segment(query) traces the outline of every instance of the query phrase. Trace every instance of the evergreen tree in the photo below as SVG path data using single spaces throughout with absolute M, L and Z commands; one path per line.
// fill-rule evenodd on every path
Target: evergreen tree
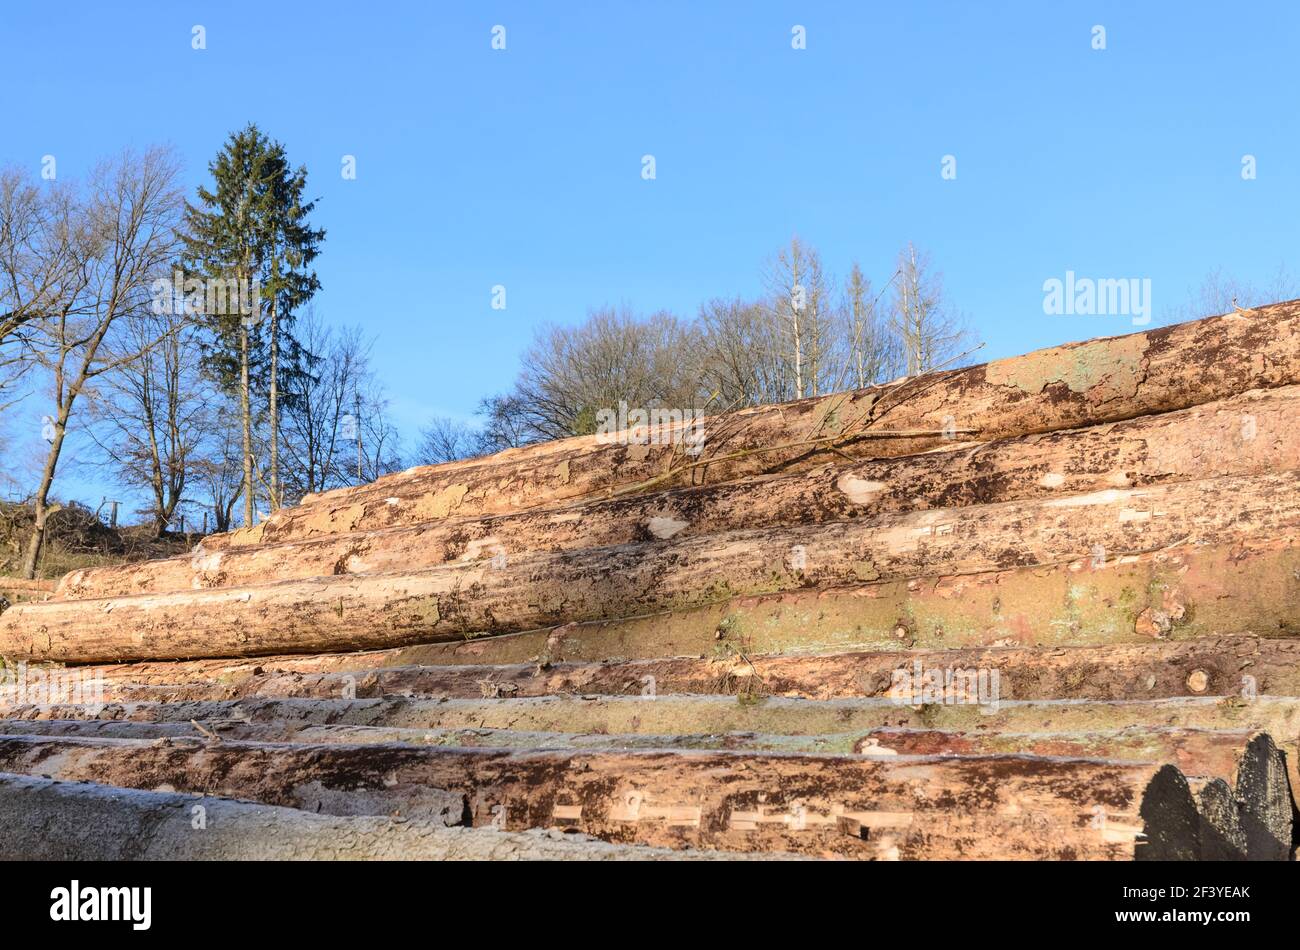
M 237 400 L 242 432 L 242 487 L 245 525 L 254 523 L 257 489 L 254 428 L 263 415 L 255 405 L 265 393 L 269 418 L 270 476 L 266 492 L 273 507 L 279 503 L 278 453 L 282 382 L 305 370 L 307 356 L 292 335 L 292 324 L 297 309 L 319 289 L 319 281 L 309 266 L 318 253 L 325 231 L 312 229 L 306 220 L 315 203 L 302 200 L 306 184 L 306 168 L 291 169 L 283 144 L 270 140 L 253 124 L 231 135 L 209 167 L 214 184 L 198 189 L 198 204 L 187 205 L 186 275 L 223 283 L 233 280 L 246 296 L 254 285 L 259 287 L 250 307 L 214 307 L 210 292 L 201 313 L 211 332 L 206 366 L 223 389 Z
M 272 509 L 282 505 L 283 488 L 279 470 L 281 404 L 302 388 L 295 383 L 309 372 L 317 357 L 305 350 L 292 332 L 298 309 L 308 302 L 321 287 L 317 276 L 309 266 L 318 255 L 326 231 L 312 228 L 307 219 L 316 202 L 303 200 L 308 175 L 303 165 L 291 171 L 283 147 L 276 143 L 271 164 L 272 199 L 269 220 L 270 251 L 269 274 L 264 284 L 270 298 L 269 343 L 269 386 L 268 399 L 270 434 L 269 492 Z

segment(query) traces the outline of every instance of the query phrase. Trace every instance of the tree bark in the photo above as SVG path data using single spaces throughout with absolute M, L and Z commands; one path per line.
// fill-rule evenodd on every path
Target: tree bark
M 779 735 L 748 732 L 730 733 L 620 734 L 549 732 L 487 728 L 423 729 L 289 722 L 188 721 L 184 722 L 150 722 L 95 719 L 45 720 L 0 719 L 0 735 L 74 739 L 189 740 L 214 737 L 227 742 L 376 745 L 396 744 L 439 747 L 568 751 L 707 751 L 848 754 L 875 756 L 958 754 L 965 755 L 1026 755 L 1083 758 L 1100 756 L 1117 761 L 1175 763 L 1186 775 L 1233 777 L 1252 734 L 1249 730 L 1204 730 L 1134 723 L 1112 731 L 1002 733 L 900 728 L 807 735 Z
M 1300 303 L 1290 302 L 1130 335 L 1072 344 L 968 368 L 934 373 L 864 390 L 741 411 L 704 421 L 705 451 L 695 460 L 669 434 L 656 444 L 621 444 L 617 438 L 591 436 L 510 450 L 483 459 L 418 468 L 384 477 L 360 489 L 340 489 L 309 497 L 253 528 L 206 540 L 207 551 L 449 518 L 508 513 L 641 486 L 659 489 L 803 469 L 844 458 L 899 457 L 953 444 L 952 433 L 985 441 L 1115 421 L 1191 407 L 1256 389 L 1300 384 Z M 872 437 L 872 433 L 919 430 L 931 434 L 908 437 Z M 809 440 L 839 439 L 835 447 Z
M 1015 502 L 887 516 L 871 521 L 728 532 L 707 537 L 517 558 L 503 565 L 482 562 L 436 567 L 419 572 L 327 577 L 258 586 L 94 600 L 17 605 L 0 616 L 0 655 L 70 662 L 98 662 L 347 651 L 531 630 L 564 623 L 606 620 L 716 604 L 738 596 L 857 587 L 869 582 L 1063 563 L 1091 553 L 1106 560 L 1193 543 L 1226 545 L 1254 538 L 1286 538 L 1300 529 L 1300 474 L 1292 473 L 1228 477 L 1132 489 L 1117 489 L 1044 501 Z M 1152 637 L 1166 634 L 1184 614 L 1173 602 L 1145 619 Z M 1293 610 L 1296 589 L 1281 592 Z
M 1020 756 L 925 756 L 906 759 L 713 753 L 514 752 L 398 746 L 307 746 L 220 742 L 42 739 L 0 736 L 0 769 L 73 781 L 90 780 L 132 787 L 157 784 L 334 814 L 380 814 L 439 820 L 447 813 L 445 796 L 458 796 L 473 825 L 518 830 L 543 827 L 569 828 L 621 843 L 878 858 L 1132 859 L 1144 829 L 1151 849 L 1161 844 L 1160 827 L 1170 809 L 1166 802 L 1148 803 L 1143 816 L 1144 794 L 1159 768 L 1153 764 Z
M 1023 700 L 992 707 L 963 704 L 904 705 L 861 697 L 830 702 L 775 697 L 739 704 L 733 696 L 704 695 L 608 696 L 580 694 L 532 698 L 463 700 L 396 695 L 353 699 L 250 698 L 233 700 L 10 706 L 4 711 L 9 723 L 84 722 L 88 730 L 141 724 L 167 726 L 197 737 L 194 721 L 212 730 L 261 726 L 284 731 L 344 728 L 419 735 L 491 731 L 599 736 L 754 735 L 815 738 L 831 735 L 873 735 L 904 730 L 913 735 L 981 735 L 993 741 L 1010 736 L 1075 736 L 1128 733 L 1134 741 L 1169 730 L 1293 734 L 1300 717 L 1300 698 L 1263 695 L 1252 700 L 1218 696 L 1095 701 L 1061 700 Z
M 254 527 L 255 501 L 253 470 L 252 429 L 249 354 L 249 337 L 248 328 L 241 322 L 239 334 L 240 344 L 240 406 L 242 433 L 242 456 L 244 495 L 244 523 L 246 528 Z
M 1296 580 L 1300 575 L 1300 539 L 1249 539 L 1227 545 L 1191 545 L 1098 563 L 1091 557 L 1060 564 L 961 575 L 902 579 L 845 590 L 800 592 L 736 598 L 705 607 L 585 624 L 570 624 L 512 635 L 346 653 L 265 657 L 256 661 L 219 660 L 143 663 L 102 671 L 111 679 L 174 683 L 218 676 L 231 683 L 258 667 L 267 672 L 345 672 L 406 665 L 497 665 L 603 661 L 743 652 L 749 656 L 796 651 L 847 652 L 1033 646 L 1056 648 L 1243 634 L 1290 637 L 1300 632 L 1294 605 Z
M 134 666 L 105 670 L 92 667 L 69 671 L 100 684 L 104 703 L 203 702 L 261 698 L 326 700 L 347 697 L 374 699 L 400 696 L 458 700 L 587 696 L 664 697 L 683 695 L 741 696 L 753 701 L 774 697 L 823 701 L 871 698 L 900 710 L 912 704 L 890 700 L 896 676 L 930 670 L 974 670 L 997 676 L 997 703 L 1050 700 L 1132 701 L 1182 697 L 1239 698 L 1247 704 L 1257 697 L 1300 696 L 1300 641 L 1249 637 L 1212 637 L 1184 641 L 1062 649 L 996 648 L 772 656 L 735 654 L 719 657 L 672 657 L 649 660 L 495 666 L 401 666 L 346 672 L 315 672 L 291 668 L 236 667 L 228 671 L 187 663 L 172 664 L 176 669 L 139 674 Z M 595 724 L 567 731 L 589 731 Z
M 47 521 L 52 509 L 49 500 L 65 436 L 71 403 L 70 399 L 67 405 L 60 405 L 52 425 L 54 432 L 42 471 L 41 479 L 33 499 L 33 527 L 26 546 L 22 568 L 22 578 L 29 580 L 35 579 L 46 537 Z
M 1022 437 L 956 450 L 831 467 L 754 482 L 738 482 L 477 519 L 457 518 L 383 530 L 310 538 L 299 542 L 234 548 L 208 555 L 204 549 L 182 557 L 73 572 L 60 585 L 59 598 L 80 599 L 242 585 L 336 574 L 408 571 L 446 563 L 692 537 L 745 528 L 770 528 L 868 518 L 885 513 L 1060 496 L 1119 487 L 1129 488 L 1230 474 L 1252 474 L 1300 469 L 1300 386 L 1257 392 L 1200 407 L 1103 426 Z
M 7 820 L 0 824 L 0 851 L 9 860 L 55 861 L 220 860 L 667 860 L 734 859 L 746 857 L 723 852 L 677 851 L 610 844 L 584 836 L 447 827 L 431 820 L 328 816 L 212 796 L 121 789 L 100 784 L 63 782 L 17 775 L 0 775 L 0 808 Z

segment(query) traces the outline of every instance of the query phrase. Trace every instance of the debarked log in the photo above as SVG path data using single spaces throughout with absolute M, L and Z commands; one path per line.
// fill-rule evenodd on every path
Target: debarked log
M 635 860 L 723 859 L 745 857 L 710 851 L 682 851 L 613 845 L 586 836 L 449 827 L 426 819 L 398 819 L 375 816 L 338 817 L 208 795 L 193 795 L 122 788 L 88 782 L 66 782 L 22 775 L 0 774 L 0 854 L 7 860 L 57 861 L 234 860 Z
M 104 719 L 0 719 L 0 734 L 57 738 L 222 740 L 239 742 L 372 745 L 401 744 L 447 747 L 532 750 L 659 751 L 683 750 L 847 754 L 872 756 L 1012 754 L 1172 763 L 1188 774 L 1232 779 L 1237 773 L 1237 762 L 1252 736 L 1251 730 L 1187 728 L 1135 725 L 1107 731 L 1069 732 L 998 732 L 884 727 L 863 732 L 790 735 L 746 732 L 656 734 L 650 733 L 577 733 L 478 728 L 428 729 L 273 721 L 217 721 L 157 722 Z
M 630 436 L 590 436 L 512 450 L 482 459 L 415 469 L 384 477 L 370 485 L 309 496 L 299 507 L 278 510 L 260 524 L 205 540 L 207 551 L 448 518 L 505 513 L 611 491 L 723 481 L 849 457 L 897 457 L 951 444 L 953 436 L 991 440 L 1120 420 L 1195 406 L 1248 391 L 1300 383 L 1300 303 L 1293 301 L 1128 335 L 1075 343 L 961 369 L 927 374 L 883 386 L 778 405 L 761 406 L 697 422 L 657 425 Z M 689 431 L 704 449 L 692 455 L 683 434 Z M 922 433 L 911 437 L 880 436 L 885 432 Z
M 1054 649 L 998 648 L 776 655 L 733 654 L 711 657 L 669 657 L 651 660 L 492 666 L 403 666 L 344 673 L 262 672 L 231 681 L 194 678 L 177 669 L 173 682 L 132 683 L 126 666 L 109 677 L 84 683 L 80 695 L 47 692 L 1 693 L 0 709 L 21 709 L 35 702 L 52 708 L 71 702 L 91 704 L 222 701 L 254 698 L 355 699 L 398 697 L 445 699 L 503 699 L 555 696 L 639 696 L 654 699 L 680 694 L 733 696 L 749 703 L 767 697 L 826 699 L 881 698 L 902 706 L 963 705 L 983 708 L 1020 700 L 1148 700 L 1184 696 L 1225 697 L 1249 703 L 1259 696 L 1300 695 L 1300 640 L 1248 637 L 1218 637 L 1179 641 Z
M 1132 859 L 1141 849 L 1166 857 L 1187 856 L 1165 842 L 1164 821 L 1182 825 L 1181 803 L 1158 802 L 1141 814 L 1144 795 L 1158 765 L 1032 756 L 898 756 L 891 758 L 702 752 L 511 752 L 402 746 L 317 746 L 211 742 L 45 739 L 0 735 L 0 770 L 71 780 L 94 780 L 129 787 L 171 787 L 279 804 L 312 801 L 322 813 L 423 815 L 427 806 L 412 791 L 461 793 L 471 823 L 506 831 L 566 827 L 619 843 L 890 859 L 911 858 Z
M 101 678 L 109 684 L 240 684 L 262 674 L 348 672 L 414 665 L 471 665 L 550 664 L 668 657 L 807 652 L 831 653 L 980 647 L 1109 645 L 1246 634 L 1288 638 L 1300 630 L 1293 591 L 1300 585 L 1300 538 L 1247 538 L 1229 545 L 1187 545 L 1147 554 L 1102 560 L 1089 557 L 1065 563 L 982 573 L 876 582 L 845 590 L 809 591 L 736 598 L 703 607 L 491 637 L 358 652 L 265 656 L 254 659 L 173 660 L 79 667 L 77 675 Z
M 89 599 L 251 584 L 328 575 L 409 571 L 443 564 L 691 537 L 747 528 L 773 528 L 866 518 L 884 513 L 1051 497 L 1232 474 L 1251 474 L 1300 469 L 1300 387 L 1254 392 L 1205 406 L 1106 425 L 1020 437 L 966 448 L 834 466 L 778 477 L 591 502 L 559 509 L 530 510 L 479 519 L 456 518 L 414 525 L 209 552 L 201 545 L 192 555 L 70 572 L 61 582 L 54 599 Z
M 477 562 L 401 574 L 341 576 L 237 588 L 15 606 L 0 616 L 0 655 L 66 662 L 91 662 L 328 652 L 397 646 L 488 633 L 496 634 L 705 606 L 738 596 L 858 586 L 870 582 L 936 574 L 962 574 L 1068 561 L 1089 554 L 1100 561 L 1191 544 L 1228 544 L 1247 538 L 1283 538 L 1300 529 L 1300 474 L 1236 476 L 1059 498 L 892 515 L 869 521 L 730 532 L 708 537 L 524 557 L 499 565 Z
M 1236 697 L 1180 697 L 1168 699 L 1082 702 L 1077 700 L 1006 701 L 994 707 L 965 704 L 906 705 L 881 699 L 810 700 L 775 698 L 738 703 L 734 696 L 564 696 L 512 699 L 437 700 L 394 696 L 382 699 L 257 699 L 163 703 L 109 703 L 101 706 L 31 705 L 6 710 L 10 722 L 67 721 L 160 724 L 192 729 L 192 723 L 246 725 L 261 724 L 282 728 L 346 726 L 410 731 L 531 730 L 568 733 L 641 735 L 697 733 L 802 736 L 906 730 L 910 733 L 1061 734 L 1117 733 L 1127 729 L 1155 732 L 1186 729 L 1300 735 L 1300 698 L 1261 696 L 1246 700 Z

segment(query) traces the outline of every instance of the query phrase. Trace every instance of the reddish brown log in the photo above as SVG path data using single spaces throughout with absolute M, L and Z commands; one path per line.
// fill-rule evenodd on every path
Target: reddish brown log
M 975 429 L 981 441 L 1120 420 L 1199 405 L 1250 390 L 1300 384 L 1300 303 L 1293 301 L 1130 335 L 1076 343 L 962 369 L 934 373 L 882 387 L 747 410 L 704 422 L 705 451 L 694 459 L 673 442 L 625 445 L 590 436 L 516 450 L 469 462 L 421 468 L 386 477 L 360 489 L 342 489 L 307 498 L 299 507 L 280 510 L 258 525 L 204 541 L 208 551 L 462 516 L 506 513 L 651 483 L 656 488 L 730 480 L 755 474 L 811 466 L 848 455 L 864 458 L 908 455 L 945 445 L 940 433 L 910 438 L 870 437 L 882 431 L 948 432 Z M 708 459 L 708 466 L 682 469 L 681 465 Z M 681 469 L 676 479 L 662 481 L 664 474 Z M 835 446 L 810 440 L 837 438 Z
M 116 740 L 35 739 L 0 736 L 0 769 L 67 780 L 93 780 L 131 787 L 169 785 L 181 791 L 202 791 L 334 814 L 444 815 L 443 796 L 462 796 L 472 824 L 513 831 L 541 827 L 570 827 L 614 842 L 751 851 L 789 851 L 873 858 L 1132 859 L 1140 835 L 1167 852 L 1156 830 L 1168 809 L 1148 807 L 1142 818 L 1143 796 L 1158 769 L 1156 765 L 1028 756 L 912 757 L 882 758 L 711 753 L 526 753 L 384 745 L 358 747 Z
M 819 469 L 756 481 L 735 482 L 478 519 L 449 519 L 407 527 L 312 538 L 287 544 L 241 547 L 209 553 L 201 548 L 188 556 L 71 572 L 62 581 L 55 598 L 83 599 L 253 584 L 328 575 L 406 571 L 442 564 L 714 534 L 737 529 L 771 528 L 865 518 L 883 513 L 1050 497 L 1231 474 L 1255 474 L 1300 468 L 1300 386 L 1257 392 L 1199 407 L 1102 426 L 1022 437 L 960 449 Z
M 626 734 L 543 732 L 485 728 L 421 729 L 339 724 L 317 725 L 303 722 L 234 720 L 165 722 L 107 719 L 0 719 L 0 735 L 58 738 L 126 739 L 216 739 L 236 742 L 370 745 L 403 744 L 442 747 L 531 750 L 654 751 L 729 751 L 877 755 L 1026 755 L 1173 763 L 1188 775 L 1235 777 L 1238 762 L 1254 733 L 1244 729 L 1203 729 L 1131 724 L 1121 729 L 1096 732 L 999 732 L 898 728 L 797 736 L 738 732 L 734 733 Z
M 65 782 L 0 773 L 0 852 L 8 861 L 269 860 L 663 860 L 735 859 L 746 857 L 722 852 L 678 851 L 611 845 L 586 836 L 447 827 L 433 820 L 327 816 L 217 797 L 123 789 L 95 783 Z
M 103 680 L 97 694 L 103 702 L 202 701 L 247 698 L 374 698 L 393 696 L 448 698 L 516 698 L 558 695 L 737 695 L 751 700 L 771 696 L 818 699 L 889 698 L 892 689 L 906 701 L 906 684 L 933 671 L 984 675 L 975 686 L 1000 701 L 1052 699 L 1143 700 L 1182 696 L 1300 695 L 1300 640 L 1218 637 L 1196 640 L 1053 649 L 1009 648 L 844 653 L 778 656 L 735 654 L 710 658 L 680 657 L 609 663 L 491 666 L 406 666 L 340 673 L 250 671 L 221 679 L 190 677 L 177 670 L 171 682 L 131 683 L 126 669 Z
M 618 618 L 709 605 L 741 595 L 856 586 L 871 581 L 1065 562 L 1093 551 L 1104 559 L 1191 544 L 1227 544 L 1250 537 L 1281 538 L 1300 530 L 1300 474 L 1229 477 L 1060 498 L 885 516 L 873 521 L 732 532 L 710 537 L 520 558 L 500 568 L 479 562 L 403 574 L 344 576 L 239 588 L 16 606 L 0 615 L 0 655 L 72 662 L 323 652 L 394 646 L 462 637 L 478 632 L 509 633 L 569 622 Z

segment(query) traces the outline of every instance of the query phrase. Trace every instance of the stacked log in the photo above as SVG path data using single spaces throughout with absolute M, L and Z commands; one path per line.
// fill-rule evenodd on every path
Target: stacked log
M 0 648 L 14 657 L 83 662 L 369 649 L 492 633 L 512 633 L 571 622 L 589 622 L 711 605 L 729 597 L 848 587 L 866 582 L 914 577 L 932 571 L 952 575 L 1069 561 L 1094 550 L 1103 558 L 1165 550 L 1188 543 L 1228 546 L 1262 532 L 1273 538 L 1300 534 L 1300 471 L 1253 476 L 1231 476 L 1134 489 L 1114 489 L 1046 501 L 1008 502 L 773 530 L 744 529 L 682 540 L 519 556 L 499 566 L 479 561 L 413 572 L 339 575 L 261 585 L 15 606 L 0 619 Z M 1293 615 L 1299 599 L 1278 606 Z
M 1052 432 L 898 458 L 876 459 L 771 478 L 756 483 L 734 482 L 481 518 L 451 518 L 401 527 L 314 537 L 301 541 L 250 546 L 124 566 L 76 571 L 66 576 L 55 596 L 67 599 L 109 598 L 171 590 L 230 587 L 335 574 L 391 572 L 497 557 L 500 552 L 569 551 L 718 534 L 739 529 L 774 528 L 863 519 L 887 513 L 1064 496 L 1237 474 L 1263 474 L 1300 468 L 1300 438 L 1291 422 L 1300 414 L 1300 386 L 1271 391 L 1255 391 L 1206 407 L 1138 418 L 1108 426 Z
M 49 598 L 0 613 L 0 653 L 8 662 L 0 711 L 0 800 L 35 821 L 61 809 L 120 838 L 144 821 L 169 830 L 198 795 L 220 812 L 226 837 L 161 833 L 152 852 L 93 842 L 70 821 L 51 820 L 49 841 L 10 829 L 0 848 L 22 857 L 623 857 L 790 856 L 877 859 L 1277 859 L 1291 856 L 1300 689 L 1300 391 L 1300 302 L 1290 302 L 1131 335 L 1082 343 L 861 390 L 627 432 L 576 438 L 408 472 L 310 497 L 255 526 L 204 540 L 191 556 L 69 573 Z M 75 680 L 74 696 L 29 685 Z M 239 842 L 256 828 L 279 829 L 255 845 Z
M 701 423 L 707 449 L 693 456 L 671 425 L 624 437 L 589 436 L 507 451 L 481 460 L 420 468 L 382 478 L 362 490 L 341 489 L 312 496 L 252 527 L 208 541 L 207 551 L 463 516 L 506 513 L 628 489 L 731 480 L 812 465 L 847 455 L 868 458 L 910 456 L 972 434 L 985 441 L 1115 421 L 1202 405 L 1253 390 L 1300 384 L 1300 305 L 1293 301 L 1135 334 L 1076 343 L 962 369 L 933 373 L 859 391 L 745 410 Z
M 183 860 L 619 860 L 742 859 L 749 856 L 719 852 L 620 847 L 584 836 L 451 828 L 428 820 L 379 817 L 333 817 L 213 796 L 127 790 L 90 782 L 71 783 L 0 773 L 0 808 L 7 820 L 0 824 L 0 851 L 9 860 L 177 861 Z
M 1138 811 L 1157 768 L 1150 764 L 1029 756 L 945 756 L 841 757 L 746 754 L 739 769 L 731 753 L 510 751 L 389 745 L 366 746 L 187 741 L 151 741 L 0 737 L 0 771 L 45 775 L 61 781 L 98 781 L 122 787 L 163 784 L 183 792 L 206 792 L 331 815 L 395 815 L 439 822 L 520 830 L 537 827 L 571 828 L 625 844 L 867 857 L 928 857 L 1131 858 L 1142 829 Z M 1044 837 L 1045 824 L 1061 831 Z

